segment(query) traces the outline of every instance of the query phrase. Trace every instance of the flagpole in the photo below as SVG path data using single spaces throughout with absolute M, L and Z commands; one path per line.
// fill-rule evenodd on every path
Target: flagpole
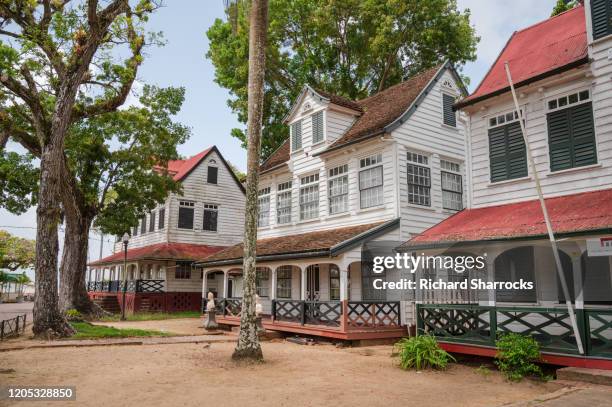
M 584 355 L 583 343 L 578 329 L 575 312 L 572 305 L 566 280 L 564 275 L 557 244 L 552 227 L 544 198 L 538 173 L 536 169 L 532 154 L 527 137 L 522 111 L 521 112 L 512 79 L 508 62 L 506 61 L 504 65 L 516 110 L 519 117 L 519 121 L 522 134 L 526 149 L 527 156 L 532 173 L 534 177 L 537 193 L 544 218 L 556 265 L 557 273 L 561 283 L 569 316 L 576 341 L 579 353 Z

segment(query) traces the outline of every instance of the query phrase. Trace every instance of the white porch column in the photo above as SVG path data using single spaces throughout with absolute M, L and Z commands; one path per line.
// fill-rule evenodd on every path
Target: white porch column
M 340 301 L 344 301 L 349 299 L 348 290 L 348 270 L 345 266 L 340 269 Z
M 584 309 L 583 283 L 582 278 L 582 266 L 581 255 L 578 251 L 578 253 L 572 253 L 571 257 L 572 263 L 573 276 L 575 299 L 575 309 Z M 570 290 L 572 287 L 568 287 Z
M 486 263 L 487 279 L 488 282 L 495 282 L 495 267 L 494 265 L 497 252 L 495 256 L 489 252 L 486 258 L 485 263 Z M 488 306 L 496 306 L 496 294 L 495 290 L 487 290 L 488 298 Z
M 277 267 L 271 267 L 271 288 L 269 296 L 270 300 L 275 300 L 276 298 L 277 284 Z
M 301 285 L 300 290 L 301 294 L 300 298 L 303 302 L 304 301 L 306 300 L 307 282 L 307 268 L 309 267 L 304 267 L 301 271 Z
M 206 298 L 208 293 L 208 287 L 207 280 L 208 280 L 207 276 L 207 272 L 204 268 L 202 271 L 203 272 L 202 277 L 202 298 Z
M 225 270 L 224 272 L 223 283 L 223 297 L 221 298 L 228 298 L 228 294 L 229 278 L 229 270 Z

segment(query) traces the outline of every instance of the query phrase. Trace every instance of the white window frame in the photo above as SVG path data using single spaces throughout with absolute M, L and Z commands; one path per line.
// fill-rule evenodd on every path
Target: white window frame
M 269 186 L 263 188 L 258 191 L 258 227 L 265 227 L 269 226 L 270 222 L 270 203 L 271 189 Z
M 428 155 L 420 152 L 412 151 L 406 151 L 407 167 L 407 185 L 408 191 L 407 198 L 409 204 L 427 207 L 431 207 L 432 205 L 431 191 L 432 187 L 432 174 L 431 157 Z M 409 174 L 408 169 L 411 165 L 418 171 L 428 171 L 427 177 L 424 173 L 413 174 L 414 177 L 428 179 L 430 184 L 427 186 L 417 182 L 411 182 L 411 174 Z M 413 191 L 411 193 L 411 187 L 413 187 Z
M 590 88 L 581 88 L 581 89 L 560 94 L 553 97 L 547 98 L 545 104 L 547 114 L 548 113 L 576 106 L 582 104 L 587 103 L 592 101 L 592 92 Z M 560 106 L 560 102 L 564 100 L 566 105 Z M 573 103 L 570 100 L 574 95 L 576 99 Z M 588 93 L 586 97 L 584 97 L 584 93 Z M 554 107 L 551 107 L 551 105 L 554 101 Z
M 259 297 L 269 298 L 270 289 L 270 278 L 271 270 L 266 267 L 256 267 L 256 292 Z
M 276 213 L 277 219 L 277 224 L 281 225 L 286 224 L 290 224 L 292 220 L 292 180 L 286 182 L 278 184 L 277 187 Z M 287 203 L 288 201 L 288 205 L 281 206 L 281 204 Z
M 360 159 L 360 169 L 358 175 L 358 180 L 360 203 L 360 208 L 365 209 L 384 205 L 384 169 L 382 156 L 382 152 L 378 152 L 367 156 Z M 374 185 L 369 185 L 365 187 L 362 184 L 362 177 L 368 176 L 380 170 L 380 184 Z M 376 192 L 376 200 L 372 200 L 372 195 L 364 197 L 364 194 L 368 194 L 374 191 Z M 368 202 L 364 206 L 364 201 L 369 199 L 373 201 Z
M 204 232 L 218 232 L 219 220 L 219 208 L 217 204 L 215 204 L 205 203 L 203 209 L 202 227 Z M 217 213 L 216 221 L 215 230 L 212 230 L 204 229 L 204 222 L 205 214 L 206 210 L 211 212 L 213 211 Z
M 179 229 L 188 230 L 192 230 L 196 227 L 195 220 L 195 201 L 183 200 L 179 200 L 179 214 L 177 214 L 177 228 Z M 178 226 L 180 223 L 180 209 L 181 207 L 186 208 L 191 208 L 193 211 L 193 213 L 192 228 L 182 228 Z
M 348 212 L 349 208 L 349 191 L 348 168 L 348 164 L 344 164 L 335 167 L 328 170 L 328 206 L 329 214 L 332 215 Z M 341 191 L 338 191 L 337 183 L 341 183 Z M 341 205 L 335 205 L 335 201 L 340 201 Z M 340 206 L 340 208 L 334 210 L 334 208 L 338 208 Z
M 305 221 L 319 218 L 319 173 L 315 173 L 309 175 L 300 177 L 299 210 L 300 221 Z M 304 200 L 310 196 L 314 197 L 306 201 Z
M 522 107 L 518 113 L 516 109 L 507 110 L 502 113 L 493 114 L 487 117 L 487 125 L 488 129 L 503 126 L 510 124 L 519 120 L 522 112 L 523 116 L 524 114 Z
M 449 210 L 458 211 L 463 209 L 463 177 L 461 164 L 455 161 L 446 159 L 440 159 L 441 178 L 442 200 L 443 209 Z M 445 188 L 445 176 L 447 175 L 459 177 L 459 190 Z M 449 197 L 455 197 L 458 195 L 460 200 L 449 199 Z M 453 208 L 452 204 L 458 202 Z M 448 202 L 452 202 L 449 205 Z

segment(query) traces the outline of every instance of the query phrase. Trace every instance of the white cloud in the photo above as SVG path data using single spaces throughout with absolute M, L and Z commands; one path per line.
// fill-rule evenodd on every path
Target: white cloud
M 511 1 L 503 0 L 458 0 L 458 7 L 462 9 L 469 8 L 472 16 L 471 21 L 481 39 L 477 52 L 477 61 L 466 64 L 464 71 L 471 79 L 470 90 L 474 89 L 482 79 L 514 31 L 519 30 L 549 17 L 556 0 L 515 0 Z

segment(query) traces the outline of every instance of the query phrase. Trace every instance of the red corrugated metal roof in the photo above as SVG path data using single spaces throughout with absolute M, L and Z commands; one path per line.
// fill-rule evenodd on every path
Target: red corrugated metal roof
M 541 208 L 538 199 L 524 202 L 480 208 L 463 210 L 425 231 L 409 241 L 406 245 L 428 243 L 463 242 L 541 236 L 547 233 Z M 603 190 L 551 198 L 545 200 L 555 234 L 564 234 L 612 229 L 612 189 Z
M 226 246 L 215 246 L 179 243 L 161 243 L 132 249 L 128 249 L 127 258 L 128 261 L 147 259 L 165 259 L 188 260 L 198 260 L 209 256 L 226 248 Z M 121 263 L 124 259 L 124 252 L 120 251 L 102 259 L 89 263 L 90 266 L 105 265 L 103 264 Z
M 512 36 L 485 77 L 474 92 L 469 97 L 458 103 L 458 106 L 464 106 L 508 88 L 508 84 L 504 66 L 505 62 L 509 62 L 513 80 L 518 85 L 524 82 L 580 61 L 588 57 L 588 50 L 584 6 L 578 6 L 568 11 L 516 32 Z

